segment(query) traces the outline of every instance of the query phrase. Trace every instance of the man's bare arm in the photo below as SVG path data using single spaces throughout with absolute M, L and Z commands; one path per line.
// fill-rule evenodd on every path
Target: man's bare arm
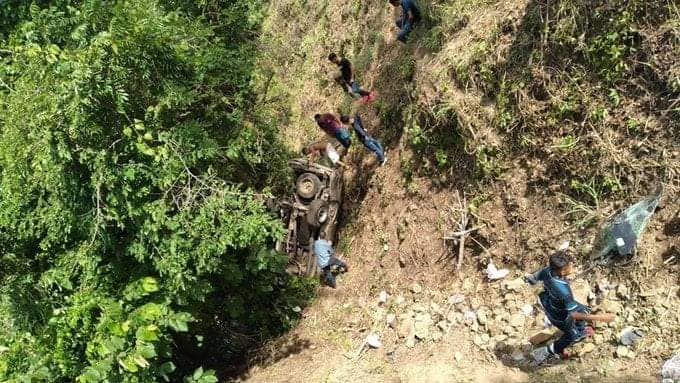
M 597 322 L 603 322 L 607 323 L 611 322 L 615 320 L 615 315 L 606 313 L 602 314 L 588 314 L 577 312 L 572 312 L 571 315 L 573 319 L 578 321 Z

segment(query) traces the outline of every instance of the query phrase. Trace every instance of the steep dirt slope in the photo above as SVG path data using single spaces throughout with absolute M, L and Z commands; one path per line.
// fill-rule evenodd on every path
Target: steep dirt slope
M 680 149 L 668 114 L 657 113 L 624 97 L 634 117 L 646 122 L 647 138 L 634 137 L 654 153 L 661 145 L 663 153 L 641 156 L 622 146 L 594 161 L 559 152 L 567 133 L 588 144 L 582 150 L 609 150 L 622 135 L 614 123 L 585 131 L 547 132 L 521 136 L 526 146 L 517 145 L 517 131 L 494 129 L 500 115 L 506 111 L 499 98 L 486 93 L 483 78 L 474 74 L 461 86 L 462 67 L 482 75 L 488 63 L 506 62 L 536 1 L 477 1 L 424 2 L 427 10 L 434 12 L 452 6 L 461 19 L 446 19 L 448 35 L 433 48 L 438 25 L 431 20 L 414 34 L 414 41 L 405 46 L 394 42 L 393 11 L 383 0 L 345 2 L 286 0 L 273 3 L 263 42 L 274 78 L 269 97 L 289 97 L 294 106 L 288 129 L 282 132 L 294 150 L 321 136 L 311 118 L 317 111 L 360 112 L 368 122 L 369 130 L 388 147 L 388 163 L 377 168 L 374 159 L 356 144 L 345 157 L 351 166 L 346 178 L 346 200 L 337 249 L 352 269 L 338 280 L 338 289 L 320 288 L 317 301 L 305 309 L 299 328 L 263 349 L 253 360 L 252 368 L 238 380 L 257 382 L 550 382 L 656 381 L 662 361 L 680 349 L 680 324 L 677 257 L 680 246 L 680 216 L 676 169 Z M 597 328 L 597 337 L 574 348 L 579 357 L 566 363 L 539 369 L 526 365 L 528 336 L 543 328 L 543 318 L 534 302 L 536 291 L 519 283 L 517 278 L 546 264 L 546 256 L 565 238 L 581 253 L 586 253 L 595 233 L 595 225 L 580 225 L 568 212 L 573 209 L 568 180 L 560 178 L 553 168 L 581 162 L 584 175 L 618 154 L 622 170 L 644 168 L 649 161 L 665 162 L 666 178 L 638 171 L 629 181 L 621 181 L 624 193 L 597 196 L 595 205 L 577 204 L 597 222 L 649 191 L 648 186 L 664 181 L 666 188 L 665 202 L 652 221 L 640 247 L 640 262 L 632 267 L 596 271 L 577 282 L 580 300 L 619 314 L 614 324 Z M 336 70 L 324 60 L 329 51 L 342 52 L 354 61 L 364 84 L 378 91 L 378 100 L 370 106 L 353 103 L 331 82 Z M 444 246 L 443 236 L 455 230 L 457 196 L 464 195 L 473 208 L 476 241 L 467 241 L 462 269 L 456 269 L 453 249 Z M 432 152 L 418 149 L 419 130 L 438 129 L 455 139 L 447 152 Z M 627 326 L 641 327 L 647 334 L 635 347 L 621 348 L 617 341 L 619 332 Z M 489 260 L 512 271 L 502 282 L 486 282 L 483 271 Z M 360 350 L 365 337 L 372 333 L 379 335 L 383 346 L 376 350 Z M 546 108 L 534 98 L 525 97 L 527 108 Z M 381 290 L 390 294 L 385 304 L 377 302 Z M 525 109 L 527 122 L 535 111 Z M 544 149 L 533 148 L 539 141 Z M 670 125 L 670 132 L 659 129 Z

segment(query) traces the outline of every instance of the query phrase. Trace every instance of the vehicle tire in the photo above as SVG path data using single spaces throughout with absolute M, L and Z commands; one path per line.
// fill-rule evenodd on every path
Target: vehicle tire
M 299 196 L 305 199 L 313 199 L 322 187 L 322 183 L 318 177 L 314 174 L 310 173 L 303 173 L 297 178 L 296 183 L 296 191 Z
M 306 215 L 306 219 L 308 224 L 313 227 L 318 227 L 325 223 L 328 219 L 329 215 L 329 208 L 328 204 L 324 200 L 317 199 L 312 201 L 308 208 Z

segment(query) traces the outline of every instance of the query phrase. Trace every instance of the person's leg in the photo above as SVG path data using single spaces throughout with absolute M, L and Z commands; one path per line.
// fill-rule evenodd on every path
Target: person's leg
M 348 271 L 348 267 L 346 263 L 343 261 L 339 259 L 332 255 L 329 261 L 329 266 L 333 266 L 333 265 L 343 269 L 343 272 L 347 272 Z
M 399 33 L 397 37 L 398 40 L 404 43 L 406 43 L 406 41 L 412 29 L 412 24 L 410 21 L 406 20 L 403 23 L 403 27 Z
M 364 144 L 366 148 L 375 153 L 379 163 L 382 163 L 384 159 L 384 153 L 378 141 L 371 137 L 367 137 Z
M 335 137 L 342 145 L 344 147 L 347 149 L 350 147 L 351 143 L 351 137 L 349 134 L 345 129 L 342 129 L 337 132 Z
M 331 273 L 331 268 L 330 263 L 329 265 L 323 268 L 323 277 L 324 283 L 330 287 L 335 288 L 336 288 L 336 283 L 335 278 L 332 272 Z
M 402 29 L 403 23 L 403 19 L 398 19 L 396 22 L 396 24 L 397 28 Z
M 584 339 L 585 335 L 581 333 L 574 323 L 570 324 L 562 324 L 556 325 L 564 334 L 555 342 L 550 346 L 550 351 L 555 354 L 561 356 L 566 348 L 574 344 L 583 339 Z

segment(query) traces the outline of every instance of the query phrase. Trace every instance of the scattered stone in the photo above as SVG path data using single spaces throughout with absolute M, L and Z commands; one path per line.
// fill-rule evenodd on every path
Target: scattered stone
M 620 358 L 626 357 L 628 355 L 629 351 L 630 350 L 626 347 L 624 346 L 618 346 L 615 352 L 615 355 Z
M 525 284 L 523 278 L 517 278 L 512 280 L 503 282 L 503 286 L 504 288 L 511 291 L 517 292 L 521 291 Z
M 622 311 L 623 310 L 623 306 L 620 302 L 608 299 L 607 299 L 602 302 L 600 306 L 602 310 L 608 313 L 616 314 Z
M 416 340 L 414 335 L 410 335 L 406 340 L 405 345 L 408 348 L 413 348 L 415 345 Z
M 587 281 L 581 279 L 577 279 L 571 283 L 571 287 L 573 295 L 575 300 L 584 304 L 588 303 L 588 297 L 591 293 L 591 288 Z
M 520 362 L 524 360 L 525 360 L 525 358 L 524 353 L 520 350 L 515 350 L 511 355 L 512 360 L 516 362 Z
M 433 332 L 431 335 L 431 339 L 436 342 L 440 341 L 441 340 L 443 336 L 441 332 Z
M 486 315 L 485 311 L 481 310 L 477 312 L 477 320 L 480 325 L 486 325 L 488 321 L 487 315 Z
M 480 347 L 484 345 L 485 342 L 483 341 L 481 336 L 477 335 L 475 335 L 473 339 L 473 342 L 475 345 Z
M 521 309 L 522 313 L 527 317 L 530 317 L 533 313 L 534 309 L 532 305 L 530 304 L 525 304 Z
M 412 310 L 417 313 L 424 312 L 428 311 L 427 310 L 427 309 L 424 305 L 420 304 L 416 304 L 412 306 Z
M 556 336 L 559 331 L 560 330 L 558 330 L 545 329 L 535 334 L 529 338 L 529 342 L 533 345 L 536 345 L 544 343 Z
M 470 305 L 473 310 L 476 310 L 480 308 L 481 306 L 481 302 L 480 300 L 476 298 L 472 298 L 470 301 Z
M 455 362 L 460 362 L 462 359 L 462 354 L 459 352 L 455 352 L 454 355 L 454 359 L 457 361 Z
M 441 307 L 436 303 L 432 302 L 430 305 L 430 308 L 432 312 L 439 314 L 441 313 Z
M 388 296 L 387 292 L 386 291 L 382 291 L 379 293 L 378 302 L 380 304 L 384 304 L 387 302 Z
M 405 302 L 405 298 L 401 295 L 400 295 L 395 298 L 394 302 L 396 305 L 400 305 L 404 303 Z
M 662 377 L 665 379 L 680 380 L 680 352 L 665 362 L 662 368 Z
M 379 339 L 378 335 L 374 334 L 369 334 L 371 335 L 368 335 L 365 341 L 371 348 L 379 349 L 382 345 L 381 341 Z
M 591 352 L 595 350 L 596 346 L 592 343 L 585 343 L 579 353 L 579 355 L 584 355 Z
M 627 299 L 629 295 L 629 291 L 626 285 L 622 283 L 618 285 L 616 292 L 619 297 L 623 299 Z
M 604 343 L 604 336 L 600 334 L 596 334 L 593 336 L 593 340 L 594 344 L 599 345 L 603 343 Z
M 515 328 L 524 326 L 525 321 L 525 317 L 520 313 L 516 313 L 511 316 L 510 321 L 510 325 Z
M 418 283 L 414 283 L 411 287 L 411 291 L 415 294 L 418 294 L 422 292 L 422 288 Z
M 485 343 L 489 342 L 490 338 L 490 336 L 488 334 L 484 333 L 482 334 L 481 335 L 481 339 L 483 343 Z
M 474 283 L 471 278 L 467 278 L 463 280 L 463 284 L 462 285 L 463 291 L 467 291 L 465 292 L 472 290 L 474 287 Z
M 432 320 L 429 314 L 425 313 L 421 313 L 416 316 L 414 325 L 415 331 L 414 333 L 416 337 L 421 340 L 425 340 L 429 338 L 429 328 L 432 323 Z
M 412 318 L 406 318 L 400 322 L 397 329 L 398 335 L 401 338 L 406 338 L 413 333 L 414 329 L 414 322 Z
M 391 327 L 391 328 L 395 328 L 396 324 L 396 315 L 392 313 L 388 313 L 386 317 L 386 321 L 387 325 Z
M 447 300 L 447 303 L 450 305 L 455 305 L 464 302 L 465 298 L 463 295 L 459 294 L 454 294 L 450 296 L 449 296 Z
M 447 332 L 449 328 L 449 325 L 447 321 L 442 320 L 437 323 L 437 327 L 443 332 Z
M 471 324 L 475 322 L 477 318 L 477 316 L 474 311 L 467 310 L 464 312 L 463 319 L 467 324 Z
M 385 252 L 389 251 L 389 246 L 388 244 L 384 244 L 383 247 L 383 251 Z
M 493 337 L 493 338 L 495 342 L 502 342 L 508 339 L 508 336 L 504 334 L 500 334 Z
M 642 330 L 631 327 L 626 327 L 619 335 L 619 343 L 625 346 L 631 346 L 638 342 L 644 336 L 644 332 Z

